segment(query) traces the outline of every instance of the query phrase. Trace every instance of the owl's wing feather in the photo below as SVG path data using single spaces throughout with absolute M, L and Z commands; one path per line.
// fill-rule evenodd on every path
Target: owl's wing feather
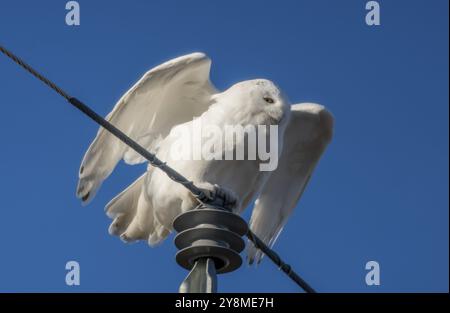
M 255 202 L 250 222 L 250 229 L 269 246 L 273 245 L 303 193 L 315 167 L 332 137 L 334 119 L 330 112 L 320 105 L 309 103 L 292 105 L 291 112 L 291 119 L 285 133 L 283 148 L 278 164 L 278 168 L 272 173 L 264 185 L 258 198 Z M 251 265 L 255 261 L 259 263 L 263 255 L 260 250 L 256 249 L 253 244 L 249 242 L 248 249 L 248 261 Z
M 207 56 L 201 53 L 193 53 L 166 62 L 150 70 L 129 90 L 123 95 L 106 118 L 111 123 L 147 149 L 152 150 L 159 139 L 167 134 L 173 126 L 186 122 L 199 115 L 207 109 L 210 103 L 211 96 L 217 92 L 209 80 L 209 74 L 211 62 Z M 94 196 L 103 181 L 111 174 L 119 160 L 123 158 L 128 164 L 136 164 L 146 161 L 103 128 L 100 128 L 96 137 L 88 149 L 84 157 L 80 168 L 77 195 L 85 203 L 89 202 Z

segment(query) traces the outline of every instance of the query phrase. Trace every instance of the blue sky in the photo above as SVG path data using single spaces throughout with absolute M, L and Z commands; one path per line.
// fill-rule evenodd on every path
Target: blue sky
M 368 27 L 365 23 L 365 1 L 318 1 L 81 1 L 81 26 L 71 28 L 65 24 L 65 1 L 19 1 L 0 1 L 0 42 L 100 113 L 106 115 L 118 99 L 145 71 L 167 59 L 194 51 L 203 51 L 213 59 L 212 80 L 222 90 L 241 80 L 261 77 L 273 80 L 296 102 L 312 101 L 326 105 L 336 117 L 335 137 L 319 165 L 299 205 L 274 248 L 318 291 L 347 292 L 448 291 L 449 248 L 449 184 L 448 1 L 381 1 L 381 27 Z M 104 205 L 138 176 L 145 168 L 120 165 L 88 207 L 82 207 L 75 197 L 78 166 L 85 151 L 97 130 L 97 126 L 67 104 L 56 94 L 4 57 L 0 55 L 0 89 L 2 104 L 0 171 L 0 188 L 2 224 L 0 228 L 0 291 L 114 291 L 175 292 L 186 273 L 173 261 L 176 251 L 171 238 L 154 250 L 144 243 L 126 245 L 106 232 L 110 222 L 103 212 Z M 220 292 L 295 292 L 299 289 L 265 258 L 258 268 L 244 266 L 234 273 L 219 276 Z M 79 261 L 81 268 L 81 286 L 65 286 L 65 263 L 70 260 Z M 365 285 L 365 263 L 371 260 L 379 261 L 381 269 L 381 286 Z

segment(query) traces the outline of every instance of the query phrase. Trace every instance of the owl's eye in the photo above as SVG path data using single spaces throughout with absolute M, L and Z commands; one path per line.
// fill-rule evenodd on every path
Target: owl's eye
M 272 104 L 274 103 L 274 100 L 272 98 L 268 97 L 264 97 L 264 99 L 267 103 Z

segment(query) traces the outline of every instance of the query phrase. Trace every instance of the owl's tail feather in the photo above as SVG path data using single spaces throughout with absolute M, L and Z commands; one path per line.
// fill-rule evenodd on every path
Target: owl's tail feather
M 113 220 L 109 228 L 109 234 L 119 236 L 125 241 L 133 241 L 139 239 L 143 239 L 143 233 L 136 224 L 135 219 L 137 215 L 138 207 L 141 194 L 146 175 L 146 173 L 141 176 L 132 184 L 114 198 L 106 205 L 105 210 L 106 214 Z
M 139 240 L 146 240 L 150 246 L 155 246 L 162 242 L 171 232 L 167 229 L 155 219 L 153 206 L 146 196 L 143 187 L 147 173 L 140 177 L 131 185 L 123 191 L 108 203 L 105 209 L 106 213 L 113 221 L 109 228 L 109 233 L 120 237 L 124 242 L 133 242 Z

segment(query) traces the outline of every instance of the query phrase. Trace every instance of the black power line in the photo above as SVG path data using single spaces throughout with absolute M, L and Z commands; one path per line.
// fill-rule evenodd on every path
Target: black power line
M 152 165 L 159 168 L 168 175 L 170 179 L 185 186 L 200 202 L 207 203 L 211 201 L 202 190 L 197 187 L 190 181 L 179 173 L 168 166 L 154 155 L 141 146 L 139 144 L 113 125 L 82 102 L 76 98 L 71 96 L 51 81 L 42 75 L 14 54 L 2 46 L 0 46 L 0 51 L 31 74 L 67 100 L 71 104 L 86 115 L 104 128 L 147 160 Z M 280 257 L 252 232 L 248 230 L 247 234 L 248 239 L 259 249 L 265 254 L 287 275 L 304 290 L 309 293 L 315 293 L 314 289 L 292 270 L 291 266 L 284 262 Z

